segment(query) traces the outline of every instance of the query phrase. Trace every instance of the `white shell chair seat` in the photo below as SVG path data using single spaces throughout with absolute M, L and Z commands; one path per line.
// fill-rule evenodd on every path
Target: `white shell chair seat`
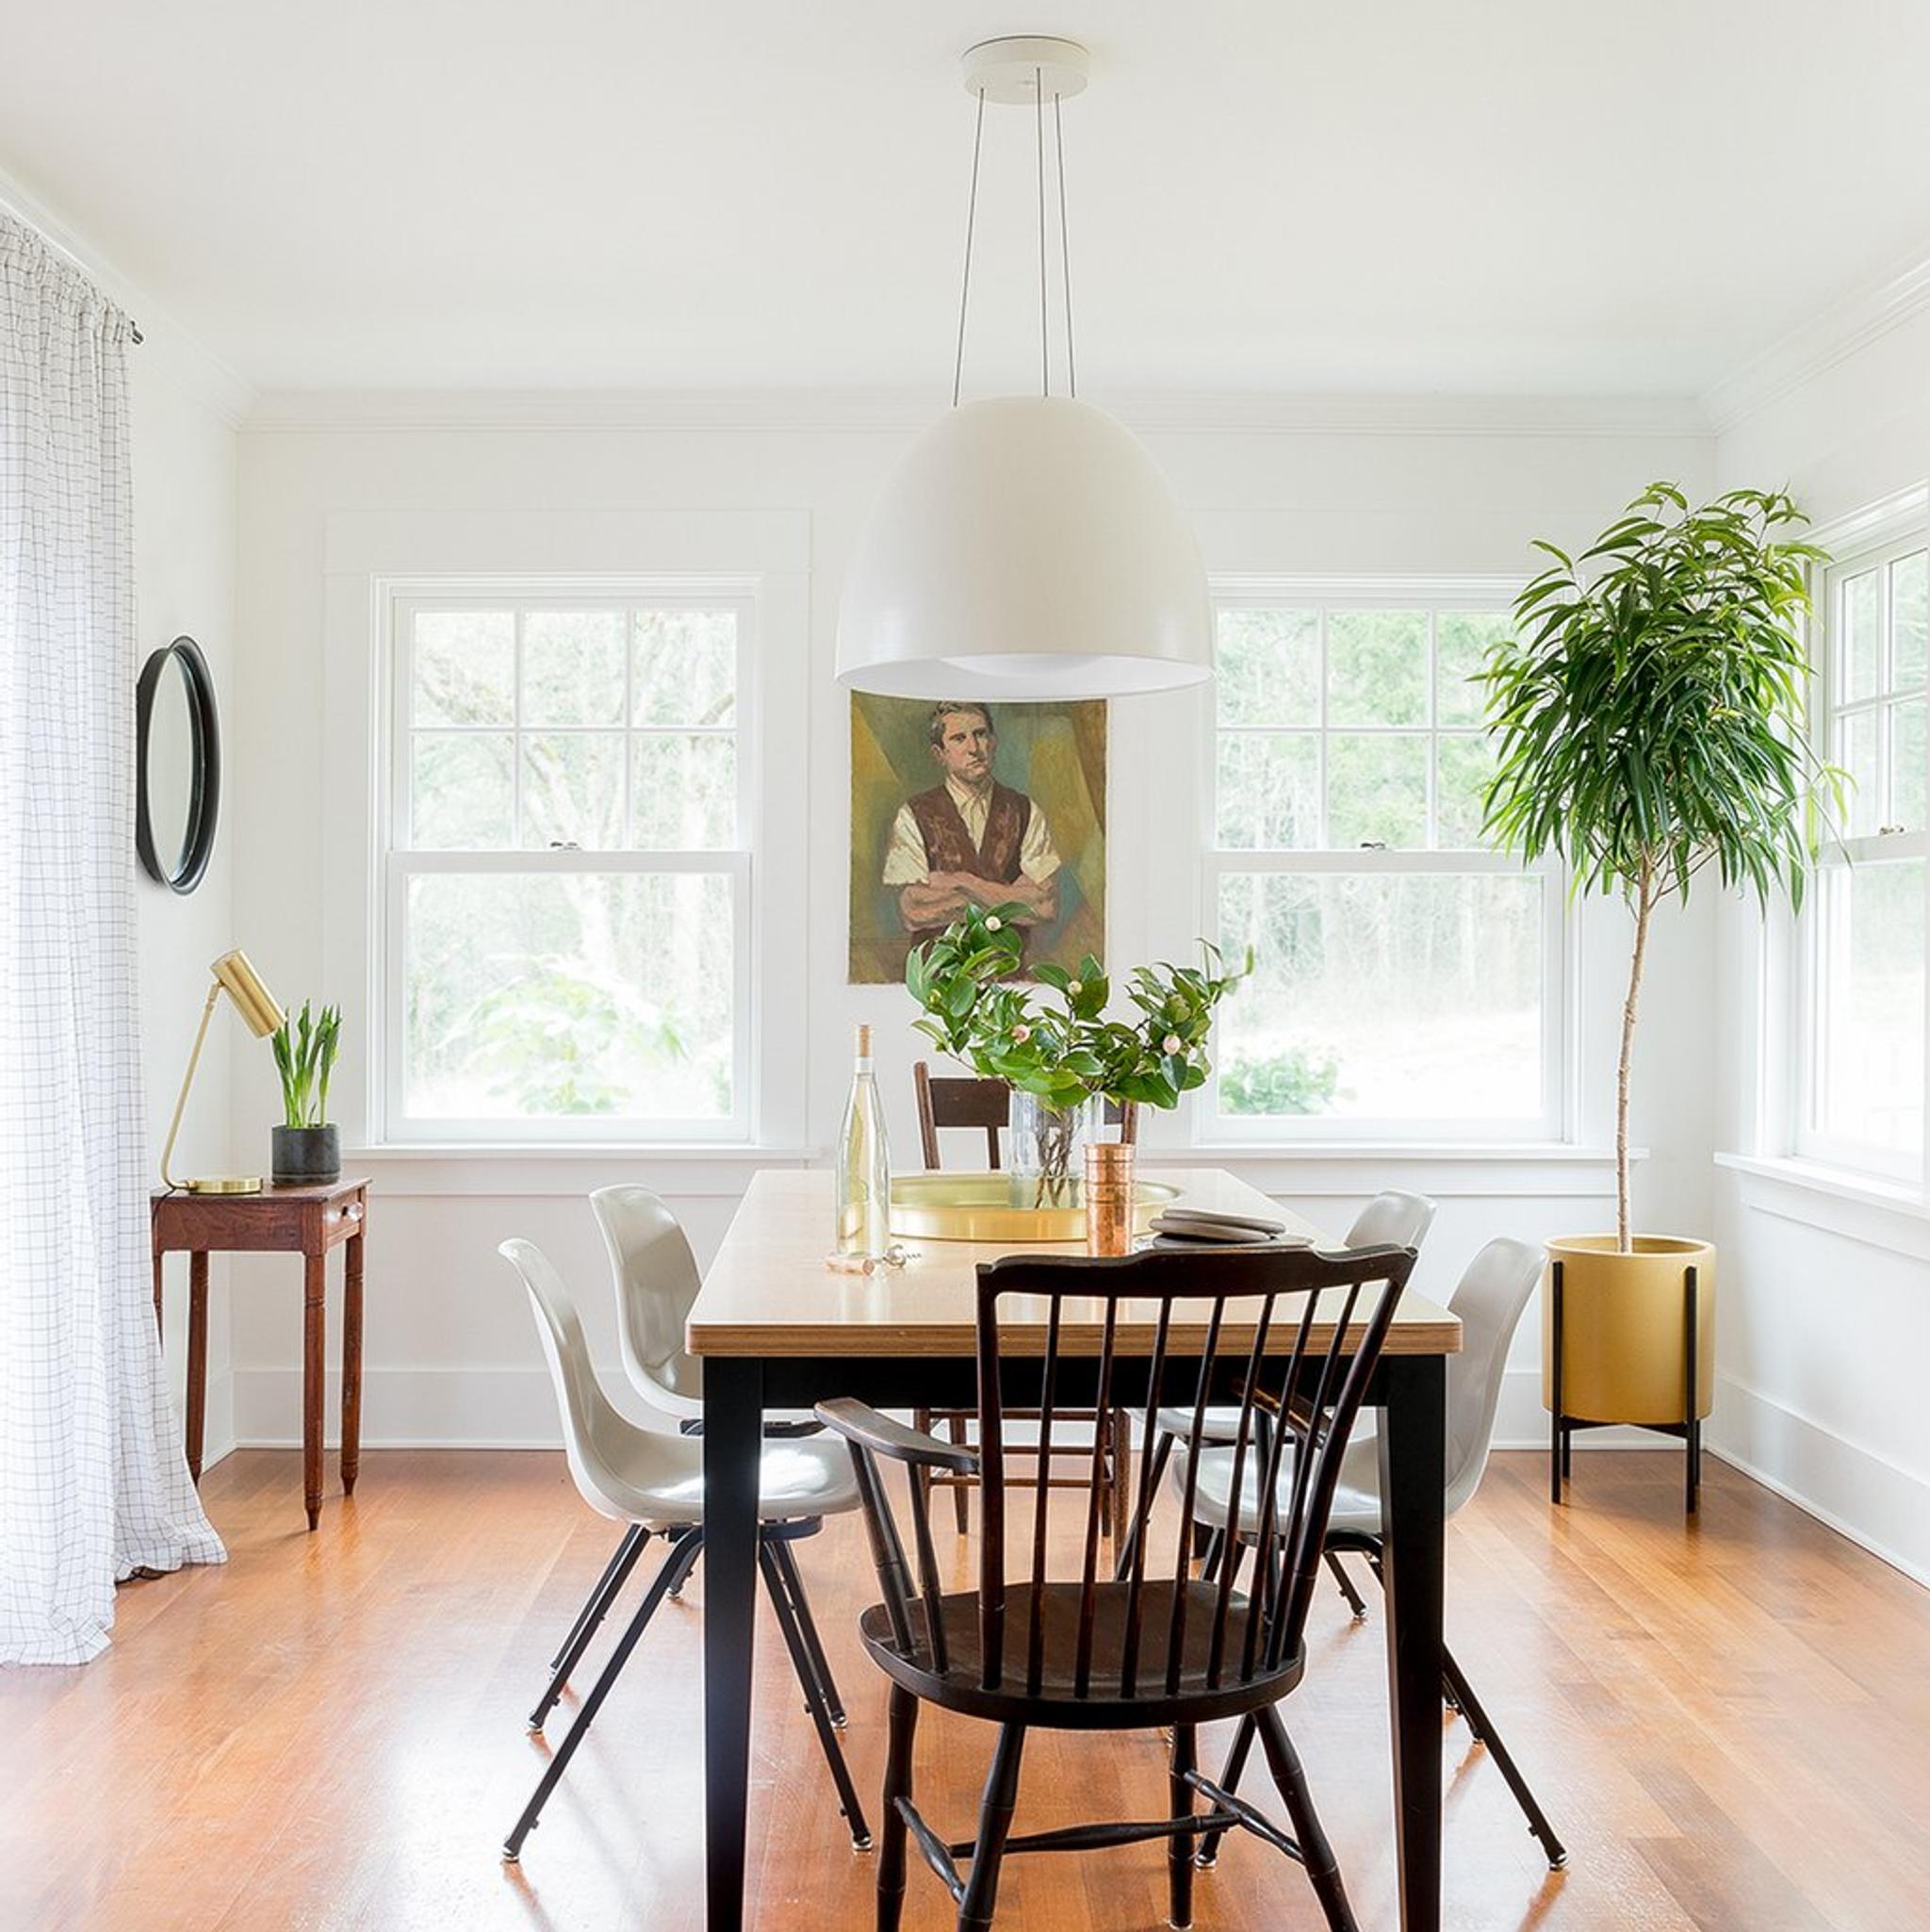
M 1344 1247 L 1398 1246 L 1418 1250 L 1436 1214 L 1436 1203 L 1427 1196 L 1398 1190 L 1386 1190 L 1373 1197 L 1355 1219 L 1345 1238 Z M 1190 1433 L 1194 1412 L 1187 1406 L 1166 1406 L 1158 1411 L 1155 1423 L 1161 1435 L 1183 1443 Z M 1207 1409 L 1204 1440 L 1229 1442 L 1237 1424 L 1238 1409 L 1227 1406 Z
M 625 1182 L 591 1191 L 589 1200 L 609 1256 L 617 1296 L 621 1356 L 629 1382 L 650 1405 L 683 1423 L 699 1423 L 703 1413 L 703 1362 L 686 1348 L 688 1317 L 701 1286 L 701 1274 L 682 1226 L 660 1195 L 641 1185 Z M 809 1413 L 774 1413 L 767 1416 L 767 1434 L 816 1434 L 820 1426 Z
M 1508 1349 L 1525 1305 L 1540 1278 L 1545 1259 L 1542 1251 L 1519 1240 L 1500 1236 L 1489 1242 L 1470 1263 L 1448 1305 L 1463 1323 L 1463 1351 L 1447 1358 L 1448 1448 L 1445 1514 L 1451 1516 L 1472 1498 L 1486 1467 Z M 1328 1534 L 1378 1538 L 1382 1533 L 1377 1441 L 1369 1437 L 1350 1443 L 1343 1461 Z M 1224 1531 L 1231 1518 L 1233 1449 L 1219 1446 L 1202 1450 L 1192 1506 L 1197 1520 Z M 1250 1451 L 1243 1471 L 1239 1533 L 1249 1534 L 1259 1522 L 1259 1475 Z M 1175 1492 L 1184 1498 L 1187 1459 L 1184 1442 L 1175 1455 L 1171 1480 Z M 1290 1471 L 1283 1467 L 1281 1487 L 1290 1487 Z
M 1463 1349 L 1447 1359 L 1447 1443 L 1444 1514 L 1450 1517 L 1472 1499 L 1487 1465 L 1508 1351 L 1524 1310 L 1544 1270 L 1544 1252 L 1522 1241 L 1501 1236 L 1487 1243 L 1470 1263 L 1448 1303 L 1463 1324 Z M 1336 1559 L 1336 1550 L 1366 1552 L 1377 1572 L 1383 1526 L 1377 1440 L 1368 1436 L 1352 1442 L 1344 1454 L 1327 1532 L 1327 1558 L 1358 1618 L 1366 1611 Z M 1566 1853 L 1449 1651 L 1444 1646 L 1444 1680 L 1450 1700 L 1495 1759 L 1552 1866 L 1565 1864 Z M 1218 1532 L 1218 1561 L 1237 1561 L 1224 1539 L 1233 1510 L 1233 1448 L 1202 1448 L 1192 1502 L 1195 1520 Z M 1242 1476 L 1237 1534 L 1250 1535 L 1261 1521 L 1260 1475 L 1251 1450 Z M 1251 1740 L 1241 1728 L 1220 1781 L 1229 1789 L 1236 1782 Z M 1183 1443 L 1173 1460 L 1172 1484 L 1183 1500 L 1186 1492 L 1187 1452 Z M 1278 1493 L 1291 1494 L 1291 1453 L 1282 1453 Z M 1210 1840 L 1202 1849 L 1201 1862 L 1210 1862 L 1218 1842 Z
M 553 1665 L 549 1684 L 531 1721 L 532 1730 L 541 1725 L 651 1535 L 665 1537 L 670 1551 L 504 1847 L 512 1861 L 662 1597 L 680 1587 L 700 1549 L 704 1507 L 702 1442 L 643 1428 L 620 1414 L 599 1385 L 575 1301 L 546 1255 L 528 1240 L 511 1239 L 498 1250 L 523 1279 L 534 1312 L 540 1342 L 559 1396 L 568 1465 L 581 1496 L 595 1511 L 631 1527 Z M 788 1542 L 814 1531 L 823 1516 L 857 1510 L 859 1498 L 854 1465 L 842 1442 L 827 1439 L 769 1441 L 761 1451 L 759 1484 L 760 1564 L 856 1843 L 868 1848 L 871 1837 L 834 1732 L 842 1716 Z
M 703 1447 L 699 1440 L 643 1429 L 620 1414 L 596 1379 L 581 1318 L 566 1288 L 545 1254 L 526 1240 L 504 1241 L 500 1251 L 522 1274 L 537 1314 L 539 1334 L 553 1379 L 564 1400 L 565 1445 L 572 1475 L 584 1500 L 606 1516 L 658 1531 L 678 1527 L 700 1527 L 703 1519 Z M 814 1440 L 767 1442 L 760 1462 L 759 1515 L 765 1524 L 855 1511 L 860 1501 L 850 1457 L 841 1441 Z

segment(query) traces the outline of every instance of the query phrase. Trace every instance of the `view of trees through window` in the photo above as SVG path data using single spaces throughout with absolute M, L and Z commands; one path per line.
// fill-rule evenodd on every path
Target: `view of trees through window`
M 1492 770 L 1476 671 L 1511 621 L 1501 611 L 1283 602 L 1225 604 L 1219 613 L 1213 880 L 1221 942 L 1233 952 L 1252 945 L 1258 970 L 1220 1020 L 1219 1112 L 1226 1117 L 1320 1116 L 1339 1121 L 1540 1121 L 1545 1111 L 1543 1018 L 1550 972 L 1547 896 L 1559 882 L 1481 846 L 1481 794 Z
M 1829 576 L 1824 598 L 1827 702 L 1824 741 L 1851 781 L 1843 837 L 1825 844 L 1813 901 L 1808 1105 L 1803 1140 L 1824 1157 L 1916 1173 L 1924 1148 L 1926 857 L 1930 857 L 1930 745 L 1926 745 L 1926 660 L 1930 660 L 1930 555 L 1920 535 L 1839 565 Z
M 742 877 L 738 759 L 740 613 L 736 608 L 558 599 L 551 603 L 410 607 L 399 630 L 399 777 L 393 863 L 400 875 L 401 1110 L 407 1120 L 461 1122 L 597 1117 L 645 1122 L 728 1120 L 734 1113 Z

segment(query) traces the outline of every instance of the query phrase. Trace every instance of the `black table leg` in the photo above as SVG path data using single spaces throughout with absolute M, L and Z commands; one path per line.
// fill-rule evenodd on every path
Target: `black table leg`
M 1442 1787 L 1440 1703 L 1443 1651 L 1443 1542 L 1446 1472 L 1445 1356 L 1383 1356 L 1386 1406 L 1378 1438 L 1384 1531 L 1382 1575 L 1386 1596 L 1398 1881 L 1401 1932 L 1438 1932 L 1441 1923 L 1441 1849 Z
M 711 1932 L 740 1932 L 743 1925 L 758 1531 L 756 1511 L 762 1414 L 762 1364 L 755 1359 L 719 1356 L 706 1362 L 704 1431 L 706 1594 L 704 1629 L 708 1927 Z

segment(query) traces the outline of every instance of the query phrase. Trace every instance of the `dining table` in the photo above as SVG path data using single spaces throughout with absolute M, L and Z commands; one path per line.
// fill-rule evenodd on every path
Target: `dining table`
M 1007 1253 L 1083 1253 L 1083 1243 L 915 1239 L 902 1266 L 852 1273 L 827 1266 L 834 1223 L 833 1176 L 827 1170 L 764 1170 L 753 1176 L 688 1317 L 688 1348 L 703 1361 L 706 1604 L 704 1643 L 707 1924 L 711 1932 L 744 1928 L 759 1473 L 765 1411 L 807 1409 L 824 1399 L 851 1396 L 885 1409 L 971 1407 L 976 1402 L 976 1268 Z M 1396 1852 L 1402 1932 L 1437 1932 L 1440 1924 L 1442 1623 L 1447 1357 L 1460 1349 L 1460 1323 L 1448 1310 L 1410 1290 L 1402 1295 L 1365 1401 L 1378 1414 Z M 1147 1168 L 1138 1179 L 1177 1190 L 1178 1203 L 1220 1213 L 1269 1216 L 1325 1247 L 1324 1234 L 1231 1172 L 1209 1167 Z M 1095 1299 L 1086 1323 L 1065 1317 L 1060 1342 L 1065 1400 L 1093 1399 L 1104 1318 Z M 1001 1352 L 1014 1360 L 1044 1353 L 1044 1312 L 1030 1325 L 1022 1301 L 1001 1315 Z M 1149 1356 L 1120 1352 L 1113 1367 L 1115 1401 L 1143 1406 L 1152 1371 Z

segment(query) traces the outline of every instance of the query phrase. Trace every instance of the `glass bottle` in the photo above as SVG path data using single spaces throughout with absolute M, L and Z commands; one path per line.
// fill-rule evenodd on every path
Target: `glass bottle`
M 883 1256 L 892 1244 L 889 1227 L 890 1165 L 883 1115 L 874 1077 L 871 1026 L 858 1025 L 854 1078 L 840 1137 L 836 1171 L 837 1185 L 836 1243 L 839 1253 L 875 1258 Z

